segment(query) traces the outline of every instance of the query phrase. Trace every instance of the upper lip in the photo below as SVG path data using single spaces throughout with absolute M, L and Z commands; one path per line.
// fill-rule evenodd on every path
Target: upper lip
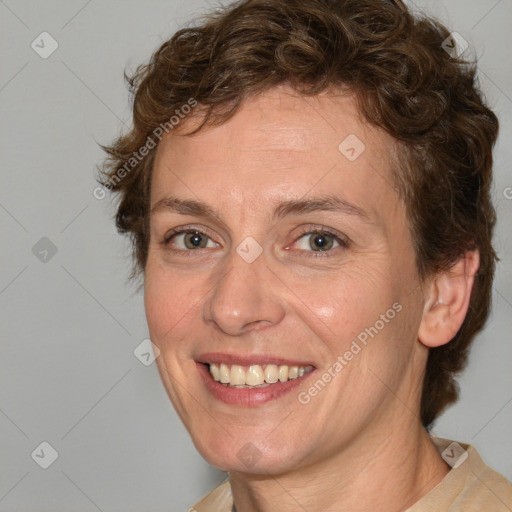
M 234 365 L 247 366 L 258 364 L 262 365 L 271 364 L 294 366 L 315 366 L 312 362 L 281 357 L 264 354 L 237 354 L 219 353 L 205 353 L 195 358 L 196 362 L 205 364 L 208 363 L 221 364 L 221 363 Z

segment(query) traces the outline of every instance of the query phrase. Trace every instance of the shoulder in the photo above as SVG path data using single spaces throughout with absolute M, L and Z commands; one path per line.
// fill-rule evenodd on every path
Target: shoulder
M 485 464 L 474 446 L 467 444 L 439 438 L 431 438 L 443 458 L 452 468 L 451 470 L 441 482 L 418 502 L 406 512 L 426 512 L 442 510 L 452 511 L 477 512 L 484 510 L 488 512 L 504 512 L 512 509 L 512 484 L 503 476 Z
M 232 512 L 233 500 L 229 480 L 228 479 L 198 501 L 193 507 L 189 508 L 187 512 Z

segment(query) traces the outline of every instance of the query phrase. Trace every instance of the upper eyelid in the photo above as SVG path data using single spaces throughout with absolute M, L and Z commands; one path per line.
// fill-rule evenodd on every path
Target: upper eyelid
M 209 233 L 207 229 L 203 228 L 199 228 L 192 226 L 184 226 L 182 227 L 174 228 L 168 231 L 164 236 L 164 242 L 176 235 L 185 234 L 196 231 L 202 234 L 206 234 L 209 238 L 214 239 Z

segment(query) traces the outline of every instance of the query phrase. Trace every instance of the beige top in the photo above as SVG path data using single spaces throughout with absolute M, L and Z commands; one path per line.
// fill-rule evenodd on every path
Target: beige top
M 473 446 L 439 438 L 432 438 L 442 457 L 452 468 L 442 481 L 405 512 L 505 512 L 512 511 L 512 484 L 501 475 L 490 468 L 485 464 Z M 229 480 L 223 483 L 204 497 L 191 508 L 188 512 L 233 512 L 233 500 Z

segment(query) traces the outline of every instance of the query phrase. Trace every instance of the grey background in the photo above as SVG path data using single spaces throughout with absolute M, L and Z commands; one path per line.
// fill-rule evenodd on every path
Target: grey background
M 128 97 L 122 76 L 125 65 L 131 71 L 188 20 L 210 7 L 205 0 L 161 0 L 148 2 L 92 0 L 0 1 L 0 34 L 2 53 L 0 72 L 0 138 L 1 158 L 0 219 L 2 228 L 0 293 L 1 329 L 0 433 L 1 437 L 0 511 L 183 511 L 226 476 L 208 465 L 198 454 L 168 400 L 154 364 L 146 367 L 132 353 L 148 335 L 141 296 L 126 281 L 130 264 L 128 243 L 116 234 L 111 218 L 114 208 L 108 197 L 98 201 L 93 195 L 96 166 L 103 156 L 97 142 L 108 143 L 130 120 Z M 501 119 L 501 133 L 496 153 L 494 197 L 500 219 L 495 243 L 501 259 L 494 288 L 494 310 L 485 330 L 474 343 L 469 367 L 460 379 L 462 399 L 436 423 L 435 434 L 475 445 L 488 464 L 512 479 L 512 347 L 511 340 L 512 286 L 510 224 L 512 212 L 511 170 L 512 68 L 510 63 L 512 0 L 417 1 L 408 4 L 437 15 L 463 36 L 480 59 L 480 79 L 489 102 Z M 43 30 L 49 32 L 60 47 L 44 60 L 30 46 Z M 44 471 L 30 455 L 45 440 L 58 452 L 58 459 Z M 53 256 L 48 242 L 46 236 L 58 251 Z

